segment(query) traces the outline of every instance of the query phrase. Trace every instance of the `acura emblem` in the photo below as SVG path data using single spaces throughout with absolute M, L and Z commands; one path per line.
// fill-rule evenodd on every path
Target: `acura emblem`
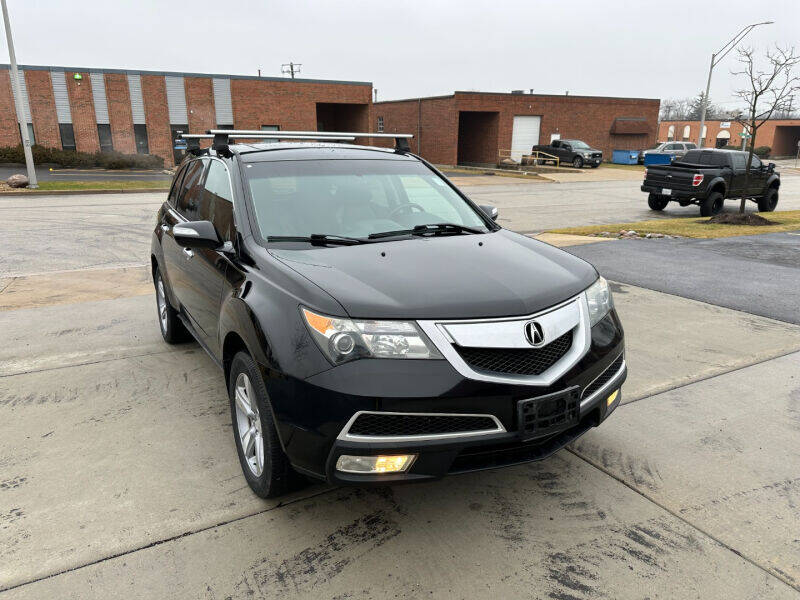
M 544 345 L 545 341 L 544 333 L 541 325 L 535 321 L 530 321 L 525 324 L 524 329 L 526 339 L 532 346 L 537 347 Z

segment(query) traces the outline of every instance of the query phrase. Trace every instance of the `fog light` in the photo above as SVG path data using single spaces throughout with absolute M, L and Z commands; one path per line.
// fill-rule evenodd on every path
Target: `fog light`
M 619 389 L 616 389 L 607 399 L 607 407 L 609 407 L 614 403 L 617 398 L 619 393 Z
M 408 455 L 393 455 L 363 456 L 343 455 L 338 458 L 336 465 L 336 470 L 349 473 L 394 473 L 407 471 L 416 457 L 415 453 Z

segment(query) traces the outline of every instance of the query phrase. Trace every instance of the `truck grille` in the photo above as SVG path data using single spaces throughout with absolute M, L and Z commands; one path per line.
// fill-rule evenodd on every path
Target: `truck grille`
M 348 435 L 354 435 L 384 437 L 417 436 L 456 433 L 466 433 L 480 431 L 499 430 L 497 423 L 489 416 L 428 415 L 365 413 L 358 416 L 347 431 Z
M 573 331 L 569 331 L 541 348 L 517 349 L 478 348 L 453 346 L 461 357 L 470 367 L 476 370 L 517 375 L 540 375 L 561 359 L 571 349 L 573 338 Z
M 602 153 L 600 152 L 596 153 L 592 153 L 592 158 L 598 159 L 596 158 L 602 158 Z

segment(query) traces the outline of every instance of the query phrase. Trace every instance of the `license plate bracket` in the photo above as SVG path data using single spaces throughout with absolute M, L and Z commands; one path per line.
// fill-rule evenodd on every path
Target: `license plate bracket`
M 574 386 L 565 390 L 533 398 L 518 401 L 517 406 L 519 434 L 525 440 L 546 436 L 569 428 L 578 424 L 580 417 L 580 401 L 579 386 Z
M 662 188 L 662 195 L 667 195 L 667 196 L 671 195 L 672 191 L 672 189 L 670 188 Z

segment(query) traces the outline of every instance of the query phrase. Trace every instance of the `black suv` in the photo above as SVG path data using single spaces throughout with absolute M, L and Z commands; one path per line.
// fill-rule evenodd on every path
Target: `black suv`
M 623 334 L 608 285 L 588 263 L 544 243 L 497 226 L 491 207 L 478 207 L 430 164 L 407 151 L 332 143 L 287 142 L 228 145 L 219 135 L 212 149 L 196 152 L 182 163 L 156 220 L 151 256 L 160 327 L 165 341 L 173 343 L 192 335 L 222 369 L 227 383 L 236 446 L 247 483 L 262 498 L 285 493 L 297 472 L 338 484 L 395 484 L 545 458 L 602 421 L 620 404 L 620 387 L 626 377 Z

